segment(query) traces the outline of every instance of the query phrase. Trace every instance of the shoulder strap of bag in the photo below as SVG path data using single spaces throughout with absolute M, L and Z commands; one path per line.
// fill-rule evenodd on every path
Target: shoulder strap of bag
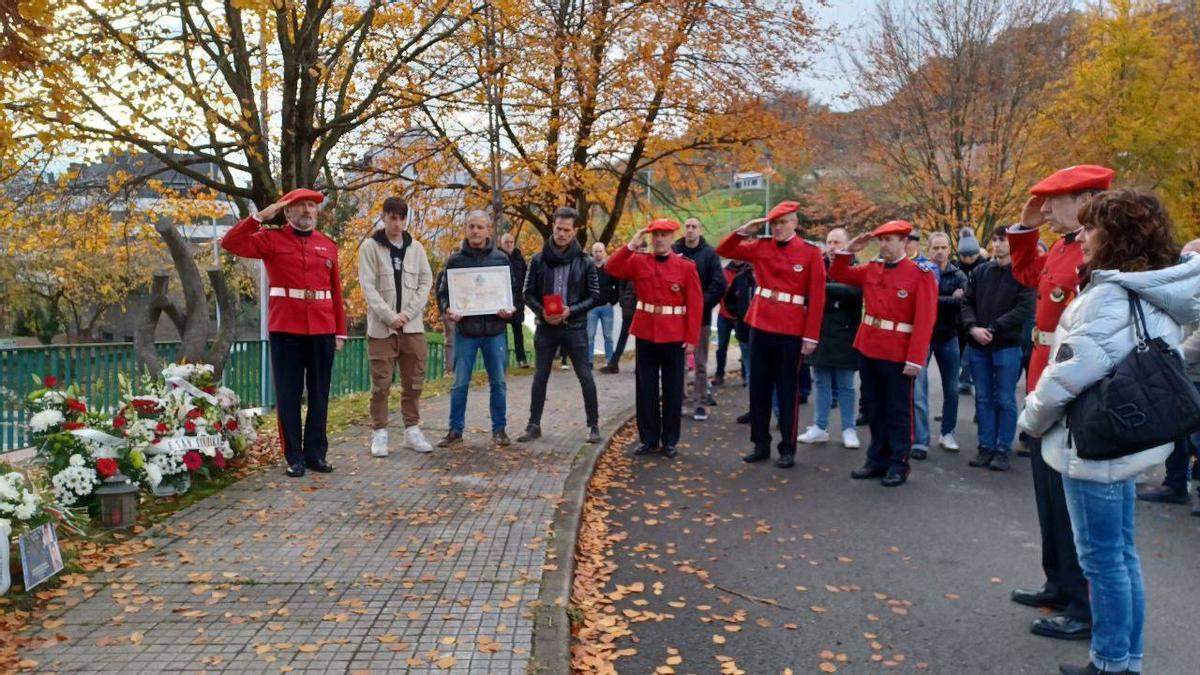
M 1130 313 L 1137 338 L 1137 348 L 1144 349 L 1149 339 L 1149 333 L 1143 308 L 1141 304 L 1139 296 L 1133 291 L 1127 289 L 1130 306 Z

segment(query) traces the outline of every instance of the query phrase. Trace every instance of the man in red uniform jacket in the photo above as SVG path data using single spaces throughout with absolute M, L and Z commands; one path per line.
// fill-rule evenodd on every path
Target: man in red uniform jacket
M 347 334 L 340 280 L 337 245 L 315 228 L 322 193 L 300 188 L 284 195 L 280 200 L 238 223 L 221 240 L 222 247 L 238 256 L 263 260 L 269 283 L 268 325 L 272 371 L 276 392 L 276 409 L 289 477 L 302 477 L 308 468 L 324 474 L 334 469 L 327 461 L 326 417 L 334 352 L 341 349 Z M 261 225 L 282 211 L 287 223 L 283 228 L 265 228 Z M 301 396 L 308 389 L 308 413 L 301 433 Z
M 751 439 L 755 449 L 742 460 L 753 463 L 770 458 L 772 394 L 777 394 L 779 403 L 779 426 L 782 437 L 778 445 L 777 467 L 788 468 L 794 466 L 798 429 L 799 387 L 802 359 L 814 351 L 820 337 L 825 301 L 825 268 L 821 250 L 796 235 L 798 202 L 785 201 L 774 207 L 766 217 L 752 220 L 725 237 L 716 249 L 719 256 L 752 264 L 757 285 L 745 320 L 751 327 L 750 388 Z M 771 237 L 758 237 L 764 223 L 770 223 Z
M 630 332 L 637 340 L 635 369 L 637 422 L 641 444 L 633 454 L 644 455 L 652 453 L 661 445 L 662 454 L 669 458 L 676 456 L 680 434 L 685 355 L 694 351 L 699 337 L 704 300 L 696 265 L 689 260 L 671 251 L 673 234 L 681 225 L 670 219 L 657 219 L 633 236 L 627 246 L 622 247 L 609 258 L 605 268 L 615 278 L 632 281 L 637 302 Z M 651 253 L 637 251 L 647 234 L 651 235 Z M 661 396 L 659 386 L 660 376 L 662 381 Z
M 914 435 L 913 397 L 915 377 L 926 362 L 937 312 L 938 285 L 932 266 L 909 259 L 905 254 L 905 243 L 913 228 L 909 222 L 899 220 L 886 223 L 853 239 L 844 251 L 836 252 L 829 273 L 833 281 L 863 288 L 865 312 L 852 346 L 860 352 L 860 373 L 864 406 L 871 433 L 865 466 L 851 473 L 853 479 L 881 478 L 882 485 L 892 487 L 904 484 L 910 471 L 909 461 Z M 879 238 L 880 258 L 863 265 L 852 265 L 853 255 L 863 250 L 872 237 Z
M 1081 228 L 1078 218 L 1079 209 L 1096 193 L 1109 188 L 1115 174 L 1111 169 L 1092 165 L 1081 165 L 1059 170 L 1034 186 L 1022 214 L 1021 223 L 1008 229 L 1013 274 L 1021 285 L 1037 289 L 1033 346 L 1027 378 L 1027 391 L 1033 391 L 1048 362 L 1052 338 L 1062 313 L 1078 292 L 1078 271 L 1083 262 L 1082 244 L 1076 240 Z M 1084 639 L 1090 636 L 1090 606 L 1086 581 L 1079 565 L 1061 475 L 1047 465 L 1042 457 L 1039 439 L 1028 439 L 1031 451 L 1031 466 L 1042 539 L 1042 564 L 1047 581 L 1041 589 L 1013 590 L 1012 599 L 1020 604 L 1063 611 L 1063 615 L 1037 618 L 1030 629 L 1036 634 L 1061 639 Z M 1059 237 L 1045 254 L 1038 249 L 1039 227 L 1046 224 Z

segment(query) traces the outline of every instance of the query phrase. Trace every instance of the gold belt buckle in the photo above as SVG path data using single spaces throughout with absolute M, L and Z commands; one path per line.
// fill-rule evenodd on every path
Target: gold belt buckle
M 314 300 L 316 296 L 315 290 L 310 289 L 304 289 L 304 300 Z

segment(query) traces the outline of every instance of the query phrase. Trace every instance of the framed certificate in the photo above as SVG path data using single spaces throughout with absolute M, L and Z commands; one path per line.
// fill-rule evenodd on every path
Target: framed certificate
M 513 309 L 512 279 L 509 266 L 489 266 L 485 267 L 453 268 L 446 270 L 449 300 L 449 310 L 463 316 L 496 314 L 500 311 Z

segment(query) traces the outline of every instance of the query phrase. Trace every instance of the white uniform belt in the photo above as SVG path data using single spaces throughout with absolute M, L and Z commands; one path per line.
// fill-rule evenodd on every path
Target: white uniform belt
M 785 303 L 790 303 L 800 305 L 804 305 L 806 300 L 805 296 L 792 294 L 775 290 L 769 289 L 759 286 L 754 291 L 755 295 Z
M 271 287 L 268 294 L 272 297 L 287 297 L 296 299 L 319 300 L 327 300 L 331 299 L 331 292 L 327 290 L 299 289 L 279 287 Z
M 655 305 L 638 301 L 636 305 L 636 309 L 652 314 L 673 315 L 686 315 L 686 306 L 675 306 Z
M 1051 346 L 1054 338 L 1054 333 L 1034 329 L 1033 334 L 1033 340 L 1036 344 L 1046 346 Z
M 891 320 L 879 319 L 870 315 L 864 315 L 863 322 L 867 325 L 880 328 L 884 330 L 889 330 L 904 333 L 913 333 L 913 326 L 907 323 L 897 322 Z

